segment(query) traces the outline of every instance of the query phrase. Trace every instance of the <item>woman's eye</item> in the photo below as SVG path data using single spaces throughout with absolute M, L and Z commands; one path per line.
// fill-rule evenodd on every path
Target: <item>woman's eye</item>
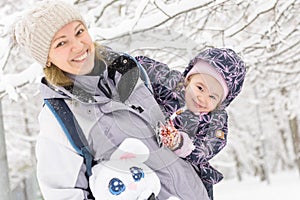
M 59 42 L 56 46 L 56 48 L 64 45 L 66 43 L 63 41 L 61 42 Z
M 79 29 L 76 34 L 77 36 L 82 34 L 84 31 L 84 29 Z

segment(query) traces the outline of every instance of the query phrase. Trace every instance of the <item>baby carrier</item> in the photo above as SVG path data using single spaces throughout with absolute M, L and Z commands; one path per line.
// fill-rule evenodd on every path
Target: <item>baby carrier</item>
M 59 123 L 70 143 L 77 153 L 83 157 L 86 168 L 86 175 L 88 179 L 92 174 L 92 168 L 95 163 L 93 154 L 89 147 L 88 142 L 79 124 L 74 115 L 67 104 L 63 98 L 50 98 L 48 99 L 44 99 L 45 104 L 52 112 Z M 116 72 L 118 72 L 122 75 L 120 81 L 122 84 L 117 88 L 120 96 L 120 100 L 123 102 L 126 100 L 134 89 L 134 87 L 140 77 L 148 89 L 152 92 L 151 85 L 149 79 L 145 70 L 134 58 L 126 54 L 118 54 L 107 68 L 108 72 L 108 77 L 112 79 L 115 83 L 114 77 Z M 110 97 L 110 90 L 102 90 L 104 88 L 98 87 L 107 97 Z M 131 107 L 141 112 L 140 108 Z M 155 199 L 155 197 L 149 197 L 149 199 Z M 93 197 L 88 197 L 93 199 Z

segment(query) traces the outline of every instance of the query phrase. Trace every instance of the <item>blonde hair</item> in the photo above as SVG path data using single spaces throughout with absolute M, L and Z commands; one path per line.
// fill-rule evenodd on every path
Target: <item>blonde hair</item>
M 46 67 L 43 69 L 45 76 L 46 80 L 52 84 L 58 86 L 69 86 L 73 85 L 73 81 L 68 77 L 65 74 L 62 70 L 55 65 L 51 63 L 51 65 L 50 67 Z

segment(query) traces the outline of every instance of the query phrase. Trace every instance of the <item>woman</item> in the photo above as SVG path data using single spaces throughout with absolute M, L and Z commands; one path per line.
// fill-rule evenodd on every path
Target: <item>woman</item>
M 171 195 L 186 200 L 209 200 L 203 184 L 190 164 L 179 158 L 168 149 L 159 147 L 156 141 L 154 128 L 159 121 L 163 121 L 164 117 L 150 91 L 139 77 L 139 69 L 110 49 L 94 44 L 88 32 L 82 16 L 71 5 L 58 1 L 44 1 L 26 13 L 16 24 L 14 30 L 15 41 L 21 46 L 28 50 L 29 54 L 44 67 L 45 78 L 42 79 L 41 88 L 41 94 L 44 99 L 64 99 L 76 118 L 85 135 L 96 162 L 108 160 L 111 154 L 125 138 L 134 137 L 142 141 L 150 150 L 150 157 L 146 164 L 156 172 L 161 182 L 161 190 L 157 197 L 159 199 L 168 199 Z M 88 199 L 90 194 L 88 188 L 88 179 L 86 175 L 87 168 L 82 157 L 74 150 L 59 123 L 49 108 L 45 105 L 39 114 L 40 130 L 36 148 L 38 180 L 44 199 Z M 123 63 L 126 67 L 121 69 L 113 68 L 116 60 Z

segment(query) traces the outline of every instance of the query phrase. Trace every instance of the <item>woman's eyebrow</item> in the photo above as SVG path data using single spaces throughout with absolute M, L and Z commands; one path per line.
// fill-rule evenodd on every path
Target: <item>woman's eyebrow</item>
M 55 38 L 52 43 L 54 43 L 58 40 L 63 38 L 67 38 L 65 37 L 67 36 L 63 35 L 62 36 Z
M 59 37 L 58 37 L 53 40 L 53 43 L 58 40 L 60 39 L 67 38 L 65 37 L 67 36 L 63 35 Z M 76 30 L 83 24 L 80 23 L 74 28 L 74 29 L 76 33 Z
M 76 30 L 83 24 L 79 23 L 75 28 L 74 30 L 75 30 L 76 33 Z

